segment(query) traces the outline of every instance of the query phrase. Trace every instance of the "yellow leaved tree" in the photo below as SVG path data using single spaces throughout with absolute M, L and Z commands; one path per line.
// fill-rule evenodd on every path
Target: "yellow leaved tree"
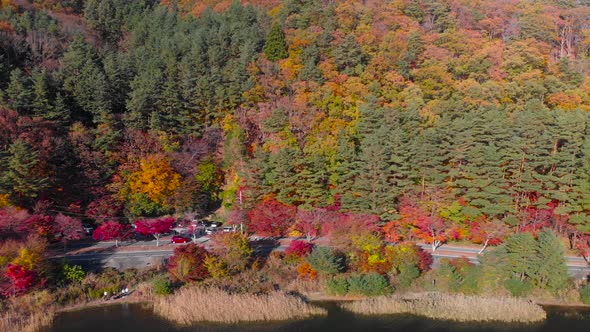
M 9 199 L 10 194 L 1 194 L 0 192 L 0 208 L 7 207 L 12 205 Z
M 160 205 L 164 205 L 167 198 L 173 195 L 176 189 L 180 186 L 181 176 L 173 170 L 167 158 L 160 156 L 150 156 L 140 161 L 140 168 L 131 174 L 128 179 L 128 188 L 131 195 L 138 194 L 142 194 L 148 197 L 151 201 Z

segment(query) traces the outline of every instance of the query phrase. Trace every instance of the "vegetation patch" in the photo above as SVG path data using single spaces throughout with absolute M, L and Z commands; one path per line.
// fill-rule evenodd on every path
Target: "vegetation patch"
M 411 314 L 423 316 L 434 319 L 441 319 L 461 321 L 489 321 L 520 322 L 525 323 L 541 321 L 547 317 L 545 311 L 538 305 L 526 300 L 507 297 L 486 297 L 444 294 L 440 293 L 420 293 L 414 294 L 379 297 L 342 304 L 343 308 L 355 313 L 368 315 L 379 314 Z
M 204 321 L 224 323 L 233 323 L 251 321 L 275 321 L 307 318 L 313 316 L 326 314 L 326 310 L 311 305 L 298 298 L 277 292 L 262 295 L 246 294 L 231 294 L 219 289 L 213 288 L 206 289 L 198 287 L 182 288 L 172 296 L 157 299 L 154 306 L 154 311 L 163 317 L 185 326 Z
M 0 331 L 7 332 L 32 332 L 39 331 L 44 328 L 49 326 L 53 321 L 55 314 L 54 308 L 51 304 L 52 298 L 48 291 L 44 291 L 29 294 L 19 297 L 13 297 L 7 303 L 7 310 L 0 313 Z

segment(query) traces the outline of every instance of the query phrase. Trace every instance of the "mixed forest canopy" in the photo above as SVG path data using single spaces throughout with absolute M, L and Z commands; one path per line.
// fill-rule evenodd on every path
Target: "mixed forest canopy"
M 318 231 L 337 212 L 342 224 L 381 224 L 389 240 L 422 238 L 432 242 L 453 238 L 487 243 L 513 231 L 537 232 L 546 226 L 569 238 L 571 247 L 587 248 L 590 237 L 590 2 L 570 0 L 537 1 L 527 0 L 453 0 L 333 1 L 311 0 L 204 1 L 96 0 L 42 1 L 4 0 L 0 8 L 0 207 L 15 206 L 36 214 L 62 214 L 101 223 L 171 215 L 204 215 L 214 211 L 229 221 L 277 219 L 291 222 L 271 229 L 269 233 Z M 14 229 L 4 225 L 4 234 Z

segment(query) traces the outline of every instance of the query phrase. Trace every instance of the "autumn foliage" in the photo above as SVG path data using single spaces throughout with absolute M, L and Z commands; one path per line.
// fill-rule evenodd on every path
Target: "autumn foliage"
M 309 254 L 313 249 L 313 244 L 309 243 L 309 242 L 297 240 L 293 240 L 289 245 L 285 251 L 286 256 L 287 255 L 293 255 L 298 257 L 301 258 Z
M 15 264 L 9 263 L 6 268 L 5 276 L 10 281 L 9 286 L 2 290 L 3 296 L 12 296 L 21 294 L 27 291 L 32 287 L 33 287 L 36 281 L 36 272 L 29 270 L 22 266 Z
M 247 229 L 254 233 L 265 236 L 271 236 L 275 237 L 285 235 L 287 231 L 294 221 L 296 212 L 296 208 L 292 206 L 289 206 L 272 199 L 262 201 L 247 213 L 248 219 Z
M 153 236 L 157 241 L 157 245 L 159 245 L 159 239 L 162 234 L 170 232 L 175 223 L 175 218 L 159 218 L 157 219 L 148 219 L 138 220 L 134 222 L 135 228 L 135 232 L 142 235 L 149 235 Z
M 307 262 L 303 261 L 297 268 L 298 277 L 301 279 L 313 281 L 313 280 L 317 279 L 317 271 L 314 270 Z
M 569 242 L 570 249 L 590 256 L 590 74 L 590 8 L 587 1 L 401 0 L 393 1 L 165 0 L 159 1 L 0 1 L 0 11 L 0 239 L 26 242 L 29 234 L 65 244 L 82 236 L 78 218 L 105 226 L 96 232 L 97 239 L 116 239 L 128 231 L 109 221 L 135 222 L 136 232 L 158 239 L 172 227 L 171 215 L 189 220 L 214 213 L 249 234 L 265 236 L 303 236 L 310 242 L 320 239 L 351 254 L 354 270 L 382 272 L 388 268 L 388 246 L 413 241 L 430 244 L 433 251 L 448 241 L 469 241 L 485 247 L 500 244 L 512 233 L 538 233 L 549 227 Z M 210 264 L 235 260 L 221 254 Z M 21 254 L 10 254 L 3 266 L 14 261 Z M 226 239 L 245 247 L 244 239 Z
M 129 225 L 120 223 L 115 221 L 108 221 L 103 223 L 94 231 L 92 236 L 94 240 L 98 241 L 102 241 L 115 240 L 118 247 L 118 242 L 126 239 L 130 237 L 132 233 L 131 227 Z
M 167 266 L 169 273 L 173 280 L 184 282 L 189 282 L 200 281 L 208 277 L 209 273 L 205 264 L 208 253 L 203 247 L 193 243 L 180 246 L 175 248 L 173 256 L 170 259 Z
M 253 250 L 250 245 L 247 235 L 237 232 L 223 232 L 215 234 L 211 238 L 214 246 L 213 251 L 224 263 L 230 273 L 235 273 L 243 271 L 249 263 Z
M 180 185 L 181 176 L 173 170 L 165 158 L 155 156 L 152 156 L 140 161 L 140 169 L 133 173 L 129 178 L 129 188 L 132 194 L 144 194 L 155 203 L 164 204 L 167 197 L 171 196 Z
M 53 226 L 54 230 L 59 236 L 65 247 L 69 241 L 82 239 L 85 235 L 81 222 L 79 219 L 64 215 L 60 213 L 55 218 L 54 224 Z

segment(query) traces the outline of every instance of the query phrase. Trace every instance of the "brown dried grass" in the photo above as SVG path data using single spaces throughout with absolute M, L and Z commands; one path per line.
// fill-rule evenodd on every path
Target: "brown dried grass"
M 0 313 L 0 331 L 5 332 L 34 332 L 39 331 L 52 324 L 55 314 L 54 299 L 48 290 L 44 290 L 30 293 L 22 296 L 10 298 L 3 303 L 5 310 Z
M 29 313 L 24 313 L 12 311 L 0 314 L 0 331 L 7 332 L 34 332 L 39 331 L 46 327 L 50 326 L 53 321 L 54 315 L 54 311 L 51 310 L 47 311 L 43 311 L 27 314 Z
M 413 294 L 387 296 L 368 299 L 347 303 L 340 305 L 345 309 L 355 313 L 368 315 L 377 314 L 394 314 L 403 313 L 419 315 L 435 319 L 440 319 L 460 321 L 495 321 L 527 323 L 541 321 L 546 318 L 546 312 L 538 305 L 527 300 L 509 297 L 487 297 L 456 295 L 437 293 L 419 293 Z
M 196 287 L 182 289 L 173 295 L 157 299 L 154 304 L 154 311 L 161 316 L 175 322 L 180 325 L 189 325 L 200 322 L 234 323 L 248 321 L 271 321 L 301 319 L 317 315 L 326 315 L 326 310 L 311 305 L 298 298 L 278 292 L 263 295 L 243 294 L 230 294 L 216 288 L 205 289 Z

